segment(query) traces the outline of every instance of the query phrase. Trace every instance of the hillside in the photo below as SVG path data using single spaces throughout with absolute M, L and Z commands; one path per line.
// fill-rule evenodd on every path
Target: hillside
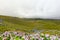
M 60 30 L 60 20 L 54 20 L 44 19 L 40 19 L 42 20 L 38 19 L 37 20 L 35 19 L 24 19 L 15 17 L 5 16 L 0 16 L 0 32 L 9 31 L 20 31 L 29 32 L 33 30 Z

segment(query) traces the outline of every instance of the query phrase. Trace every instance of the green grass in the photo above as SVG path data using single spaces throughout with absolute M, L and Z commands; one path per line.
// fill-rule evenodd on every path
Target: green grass
M 60 20 L 54 20 L 44 19 L 40 19 L 42 20 L 38 19 L 37 20 L 35 19 L 24 19 L 15 17 L 5 16 L 0 16 L 0 21 L 2 19 L 4 21 L 0 22 L 1 23 L 3 24 L 0 24 L 0 32 L 9 31 L 20 31 L 29 32 L 33 30 L 33 29 L 40 30 L 60 30 Z

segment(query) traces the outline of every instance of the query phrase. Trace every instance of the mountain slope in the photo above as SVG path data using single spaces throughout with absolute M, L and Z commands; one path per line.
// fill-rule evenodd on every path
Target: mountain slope
M 35 29 L 40 30 L 60 30 L 60 20 L 55 20 L 43 19 L 39 20 L 38 18 L 38 20 L 30 19 L 24 19 L 15 17 L 5 16 L 0 16 L 0 32 L 9 31 L 21 31 L 28 32 Z M 3 29 L 3 30 L 2 31 L 2 29 Z

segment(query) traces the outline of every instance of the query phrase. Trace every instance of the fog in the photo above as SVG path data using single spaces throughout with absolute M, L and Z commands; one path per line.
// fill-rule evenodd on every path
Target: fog
M 42 18 L 55 19 L 60 19 L 60 0 L 0 0 L 0 15 L 12 16 L 22 18 Z

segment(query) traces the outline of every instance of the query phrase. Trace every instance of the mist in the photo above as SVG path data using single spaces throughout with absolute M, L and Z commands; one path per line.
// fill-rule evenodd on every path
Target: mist
M 60 0 L 0 0 L 0 15 L 10 16 L 22 18 L 41 18 L 54 19 L 60 19 Z

